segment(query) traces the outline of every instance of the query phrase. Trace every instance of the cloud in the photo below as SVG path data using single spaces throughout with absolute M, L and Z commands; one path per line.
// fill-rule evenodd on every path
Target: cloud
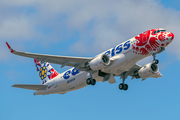
M 0 4 L 7 7 L 10 6 L 14 6 L 12 7 L 16 6 L 14 7 L 19 6 L 29 6 L 33 4 L 33 2 L 34 4 L 36 0 L 19 0 L 13 1 L 15 0 L 8 0 L 4 1 L 0 1 Z
M 20 19 L 12 18 L 11 19 L 3 21 L 2 23 L 1 21 L 0 28 L 0 38 L 3 39 L 18 39 L 16 38 L 23 39 L 27 39 L 31 38 L 32 34 L 32 30 L 33 32 L 31 24 L 28 20 L 24 19 Z
M 120 43 L 140 33 L 149 29 L 155 28 L 162 27 L 166 29 L 175 33 L 175 35 L 178 35 L 178 31 L 180 23 L 179 22 L 180 19 L 179 14 L 180 12 L 175 10 L 163 7 L 159 2 L 152 0 L 144 1 L 140 0 L 135 2 L 131 0 L 121 1 L 116 2 L 112 1 L 90 2 L 81 2 L 80 8 L 76 9 L 72 9 L 80 5 L 74 4 L 74 7 L 71 8 L 72 12 L 67 13 L 69 17 L 67 23 L 70 26 L 80 30 L 82 34 L 89 36 L 91 34 L 93 42 L 90 42 L 89 46 L 91 46 L 93 52 L 102 52 L 102 50 L 113 47 L 114 44 Z M 176 40 L 180 37 L 176 36 L 174 40 L 172 45 L 166 50 L 169 52 L 176 55 L 179 59 L 179 52 L 178 47 L 179 41 Z M 86 28 L 87 24 L 91 24 L 92 26 L 86 34 Z M 84 38 L 84 46 L 86 46 L 89 41 Z M 82 42 L 79 42 L 80 45 L 83 46 Z M 76 49 L 78 52 L 82 50 Z M 74 45 L 77 46 L 77 43 Z M 87 52 L 89 51 L 84 51 Z
M 16 37 L 15 41 L 19 40 L 30 40 L 39 44 L 37 41 L 41 42 L 42 40 L 45 45 L 45 47 L 49 46 L 50 48 L 52 42 L 55 43 L 63 42 L 63 40 L 67 40 L 67 36 L 70 36 L 77 32 L 79 33 L 79 40 L 76 40 L 76 42 L 66 44 L 70 53 L 73 47 L 73 53 L 80 53 L 80 55 L 88 55 L 97 54 L 118 44 L 136 35 L 149 29 L 161 27 L 173 32 L 175 35 L 175 40 L 166 48 L 167 52 L 171 54 L 175 54 L 178 59 L 180 59 L 179 50 L 180 52 L 179 41 L 180 37 L 178 36 L 180 16 L 179 15 L 180 11 L 164 7 L 161 3 L 155 0 L 146 0 L 148 1 L 140 0 L 135 1 L 133 0 L 118 0 L 98 0 L 94 1 L 90 0 L 75 0 L 77 1 L 71 0 L 62 1 L 56 0 L 47 1 L 39 0 L 28 0 L 25 2 L 22 0 L 12 1 L 14 0 L 9 0 L 8 2 L 4 1 L 0 1 L 1 7 L 1 11 L 6 11 L 6 14 L 0 12 L 1 16 L 5 15 L 5 17 L 0 20 L 0 39 L 7 39 L 11 40 Z

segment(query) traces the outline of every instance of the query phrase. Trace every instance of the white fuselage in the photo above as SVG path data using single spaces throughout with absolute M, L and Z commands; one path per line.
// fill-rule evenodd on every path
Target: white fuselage
M 94 70 L 91 74 L 93 79 L 96 79 L 97 83 L 99 81 L 107 81 L 102 79 L 102 78 L 98 76 L 97 71 L 100 70 L 104 73 L 108 73 L 112 76 L 121 76 L 122 73 L 129 70 L 131 68 L 140 60 L 154 53 L 158 52 L 161 48 L 161 47 L 164 48 L 169 45 L 172 41 L 174 37 L 174 34 L 170 32 L 166 32 L 165 30 L 160 28 L 161 29 L 155 29 L 149 30 L 136 36 L 100 54 L 95 57 L 95 58 L 99 56 L 100 55 L 105 54 L 110 58 L 111 62 L 108 66 L 101 69 Z M 34 93 L 35 95 L 50 94 L 58 93 L 63 94 L 67 92 L 79 89 L 84 87 L 87 86 L 86 81 L 90 76 L 89 72 L 81 71 L 79 72 L 76 68 L 72 68 L 68 70 L 49 81 L 48 81 L 44 84 L 49 86 L 46 90 L 42 90 L 36 91 Z M 109 79 L 108 81 L 111 83 L 115 83 Z
M 132 38 L 114 47 L 100 54 L 107 54 L 111 59 L 115 60 L 111 65 L 102 70 L 103 72 L 110 73 L 116 75 L 120 75 L 123 71 L 127 71 L 138 61 L 150 55 L 151 54 L 145 55 L 147 56 L 142 55 L 138 55 L 133 53 L 132 46 L 133 43 L 136 42 L 135 38 Z M 86 80 L 88 76 L 88 72 L 82 71 L 75 73 L 77 72 L 71 72 L 76 68 L 72 68 L 60 74 L 55 78 L 50 81 L 49 81 L 45 84 L 49 86 L 48 87 L 46 90 L 42 90 L 36 91 L 34 93 L 35 95 L 50 94 L 54 94 L 56 93 L 63 94 L 67 92 L 79 89 L 87 86 L 86 81 Z M 119 49 L 117 49 L 119 45 L 120 46 L 122 47 Z M 98 82 L 103 80 L 96 80 Z M 121 59 L 118 59 L 119 58 Z
M 58 94 L 63 94 L 67 92 L 79 89 L 84 87 L 88 85 L 95 85 L 96 82 L 103 81 L 103 82 L 107 81 L 112 84 L 116 82 L 114 76 L 121 76 L 123 80 L 123 83 L 119 84 L 119 90 L 128 90 L 128 85 L 124 83 L 125 79 L 129 76 L 131 76 L 134 78 L 141 78 L 144 80 L 150 77 L 158 78 L 163 76 L 159 71 L 158 65 L 158 60 L 155 59 L 155 55 L 161 52 L 171 43 L 174 38 L 174 34 L 165 30 L 161 28 L 156 29 L 148 30 L 110 49 L 92 58 L 77 57 L 61 56 L 50 55 L 30 53 L 16 51 L 6 42 L 7 46 L 12 54 L 23 56 L 26 57 L 34 58 L 35 65 L 42 85 L 36 85 L 16 84 L 11 87 L 23 88 L 27 89 L 36 90 L 33 95 L 42 95 L 60 93 Z M 60 67 L 69 66 L 75 66 L 68 70 L 61 74 L 60 74 L 47 62 L 63 65 Z M 143 66 L 140 66 L 136 64 L 138 61 L 150 55 L 154 56 L 153 57 L 153 63 L 149 63 Z

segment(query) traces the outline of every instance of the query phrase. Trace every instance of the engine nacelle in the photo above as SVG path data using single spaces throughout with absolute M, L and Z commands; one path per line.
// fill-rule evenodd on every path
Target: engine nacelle
M 93 70 L 99 70 L 104 68 L 110 64 L 110 58 L 105 54 L 101 54 L 103 55 L 100 55 L 95 58 L 89 62 L 89 67 Z
M 158 64 L 150 63 L 146 65 L 139 70 L 138 73 L 139 76 L 144 79 L 150 77 L 152 77 L 155 73 L 156 75 L 156 71 L 157 73 L 159 69 L 157 65 Z

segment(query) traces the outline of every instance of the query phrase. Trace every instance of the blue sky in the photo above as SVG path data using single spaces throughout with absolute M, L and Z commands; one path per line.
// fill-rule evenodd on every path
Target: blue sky
M 2 81 L 0 93 L 0 120 L 24 120 L 41 119 L 45 120 L 54 119 L 60 119 L 67 120 L 72 119 L 79 120 L 83 119 L 90 120 L 96 120 L 103 119 L 105 120 L 114 119 L 133 120 L 131 119 L 146 120 L 158 119 L 167 120 L 173 119 L 180 120 L 180 103 L 179 105 L 180 97 L 179 96 L 180 90 L 179 86 L 180 82 L 178 78 L 179 73 L 178 66 L 180 66 L 179 28 L 180 24 L 180 2 L 177 0 L 146 0 L 148 1 L 140 0 L 135 1 L 131 0 L 124 1 L 108 0 L 101 0 L 95 1 L 89 0 L 85 1 L 81 0 L 76 1 L 70 0 L 63 1 L 53 0 L 52 1 L 30 0 L 25 1 L 21 0 L 8 0 L 0 2 L 0 50 L 1 80 Z M 32 59 L 13 55 L 8 50 L 5 44 L 6 40 L 15 50 L 37 53 L 71 56 L 92 57 L 146 30 L 161 27 L 162 27 L 175 34 L 175 40 L 167 47 L 166 51 L 158 55 L 160 71 L 164 76 L 157 79 L 150 78 L 142 82 L 141 79 L 133 79 L 129 78 L 125 81 L 129 86 L 128 91 L 119 91 L 118 86 L 121 80 L 116 76 L 117 83 L 112 85 L 107 82 L 103 83 L 99 82 L 94 86 L 89 86 L 79 90 L 62 95 L 57 94 L 41 96 L 34 96 L 31 90 L 20 89 L 10 87 L 14 84 L 41 84 L 37 74 L 35 66 Z M 60 68 L 60 65 L 51 64 L 60 73 L 68 69 L 69 67 Z M 138 63 L 141 64 L 146 64 L 152 61 L 150 57 Z

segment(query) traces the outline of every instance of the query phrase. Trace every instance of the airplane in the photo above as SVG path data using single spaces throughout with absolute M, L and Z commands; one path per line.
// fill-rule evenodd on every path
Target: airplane
M 80 89 L 89 85 L 95 85 L 96 83 L 101 81 L 104 82 L 108 81 L 111 84 L 116 83 L 115 76 L 120 76 L 123 82 L 119 84 L 119 90 L 128 90 L 128 85 L 124 83 L 128 76 L 130 76 L 134 79 L 142 78 L 142 81 L 150 77 L 155 78 L 163 77 L 159 70 L 158 65 L 159 61 L 156 57 L 156 55 L 164 51 L 167 46 L 171 43 L 174 38 L 174 34 L 165 30 L 161 28 L 155 28 L 157 29 L 152 29 L 144 32 L 122 43 L 117 45 L 110 49 L 91 58 L 83 57 L 75 57 L 63 56 L 40 54 L 30 53 L 24 52 L 20 52 L 15 50 L 6 42 L 7 45 L 10 50 L 10 52 L 16 55 L 32 58 L 34 59 L 34 62 L 40 79 L 41 85 L 27 84 L 16 84 L 11 87 L 14 87 L 35 90 L 33 95 L 39 95 L 60 94 L 64 94 L 68 92 Z M 58 73 L 49 63 L 60 64 L 61 68 L 65 66 L 72 66 L 72 68 L 62 73 Z M 137 62 L 152 55 L 153 59 L 152 63 L 147 64 L 142 66 L 138 65 Z

